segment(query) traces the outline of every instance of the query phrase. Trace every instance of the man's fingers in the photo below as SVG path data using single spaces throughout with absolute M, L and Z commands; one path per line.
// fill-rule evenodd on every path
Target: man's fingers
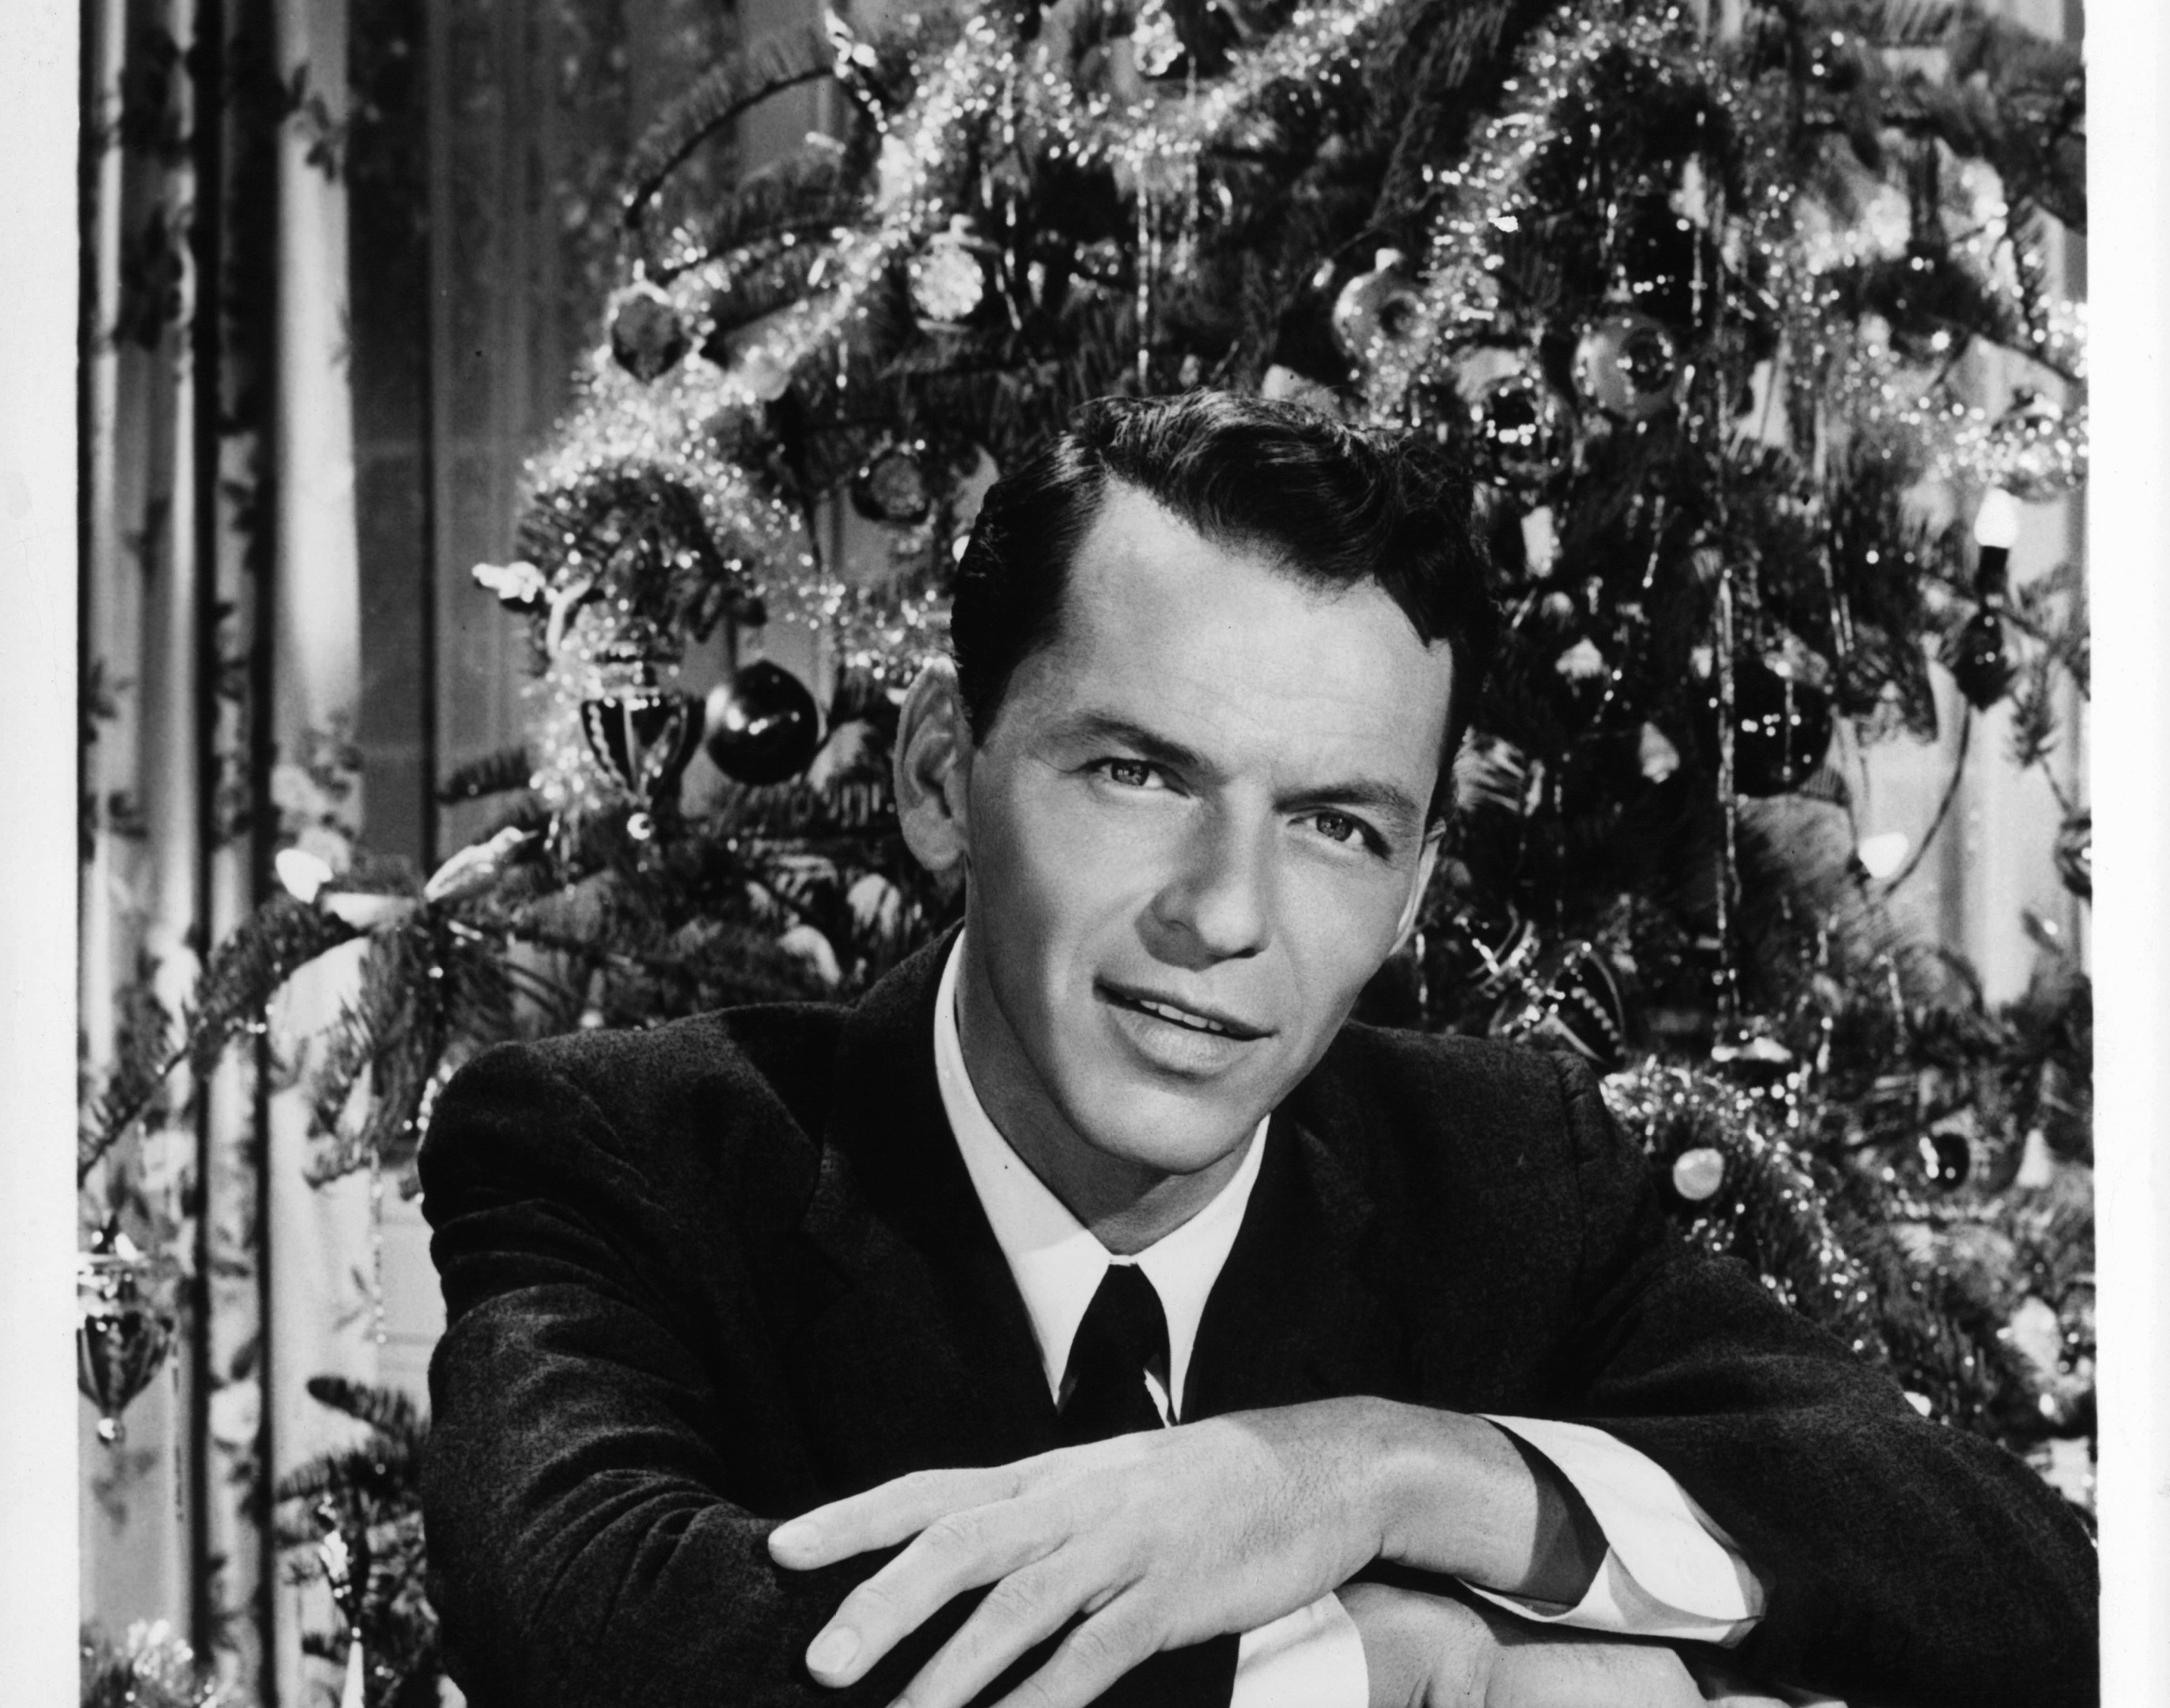
M 820 1683 L 835 1685 L 853 1683 L 901 1641 L 956 1595 L 1030 1566 L 1053 1551 L 1062 1539 L 1040 1534 L 1007 1504 L 970 1508 L 944 1514 L 928 1524 L 902 1552 L 849 1593 L 808 1650 L 807 1664 Z
M 1086 1601 L 1082 1578 L 1060 1554 L 1026 1566 L 1000 1579 L 965 1624 L 919 1673 L 900 1699 L 911 1708 L 962 1708 L 1030 1647 L 1056 1631 Z
M 1130 1593 L 1119 1597 L 1066 1636 L 1047 1663 L 1002 1700 L 997 1708 L 1084 1708 L 1107 1691 L 1120 1678 L 1159 1650 L 1161 1631 L 1145 1596 Z M 907 1694 L 910 1708 L 919 1708 L 917 1699 Z
M 917 1471 L 860 1494 L 815 1509 L 777 1528 L 767 1539 L 772 1558 L 791 1569 L 813 1569 L 905 1540 L 946 1515 L 1010 1497 L 1023 1486 L 1019 1470 L 1014 1466 Z

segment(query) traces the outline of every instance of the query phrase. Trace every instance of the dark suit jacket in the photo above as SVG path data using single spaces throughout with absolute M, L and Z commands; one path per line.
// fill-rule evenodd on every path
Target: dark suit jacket
M 885 1703 L 964 1614 L 959 1604 L 850 1692 L 817 1688 L 799 1663 L 805 1644 L 872 1560 L 804 1575 L 772 1567 L 763 1539 L 783 1518 L 917 1468 L 1007 1462 L 1054 1446 L 1056 1422 L 1025 1311 L 946 1125 L 933 1067 L 931 1008 L 944 943 L 913 958 L 853 1008 L 774 1006 L 489 1051 L 444 1092 L 420 1163 L 450 1325 L 435 1357 L 425 1508 L 431 1587 L 453 1673 L 478 1705 Z M 1597 1423 L 1662 1464 L 1738 1543 L 1772 1587 L 1766 1614 L 1737 1655 L 1760 1678 L 1815 1684 L 1861 1704 L 2080 1705 L 2097 1696 L 2092 1546 L 2082 1527 L 2027 1468 L 1992 1444 L 1918 1418 L 1893 1385 L 1777 1305 L 1742 1267 L 1693 1257 L 1669 1236 L 1639 1153 L 1618 1135 L 1581 1067 L 1519 1048 L 1350 1027 L 1275 1116 L 1253 1203 L 1200 1324 L 1187 1392 L 1188 1416 L 1368 1393 L 1461 1411 L 1561 1416 Z

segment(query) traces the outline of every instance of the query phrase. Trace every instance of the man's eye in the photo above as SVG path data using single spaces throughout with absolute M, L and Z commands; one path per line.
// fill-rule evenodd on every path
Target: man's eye
M 1376 840 L 1364 822 L 1345 814 L 1327 811 L 1313 814 L 1312 821 L 1316 829 L 1329 840 L 1345 846 L 1376 848 Z
M 1102 761 L 1102 771 L 1109 780 L 1128 787 L 1145 788 L 1153 786 L 1157 780 L 1155 768 L 1148 762 L 1130 759 L 1114 759 Z

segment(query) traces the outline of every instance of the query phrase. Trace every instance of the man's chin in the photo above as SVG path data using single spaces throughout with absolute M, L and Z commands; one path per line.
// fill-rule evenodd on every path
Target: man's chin
M 1100 1154 L 1158 1175 L 1188 1176 L 1210 1168 L 1238 1150 L 1254 1130 L 1264 1111 L 1228 1097 L 1228 1088 L 1191 1086 L 1151 1086 L 1127 1087 L 1114 1097 L 1104 1092 L 1087 1101 L 1082 1120 L 1072 1123 L 1082 1139 Z

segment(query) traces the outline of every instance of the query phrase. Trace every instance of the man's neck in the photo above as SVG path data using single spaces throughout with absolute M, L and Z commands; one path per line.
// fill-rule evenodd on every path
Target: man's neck
M 1171 1174 L 1100 1150 L 1093 1145 L 1064 1117 L 1015 1039 L 971 954 L 965 954 L 957 984 L 957 1025 L 966 1073 L 986 1115 L 1003 1140 L 1053 1195 L 1114 1256 L 1130 1256 L 1143 1251 L 1184 1225 L 1213 1200 L 1241 1167 L 1248 1147 L 1239 1143 L 1207 1167 L 1189 1174 Z

